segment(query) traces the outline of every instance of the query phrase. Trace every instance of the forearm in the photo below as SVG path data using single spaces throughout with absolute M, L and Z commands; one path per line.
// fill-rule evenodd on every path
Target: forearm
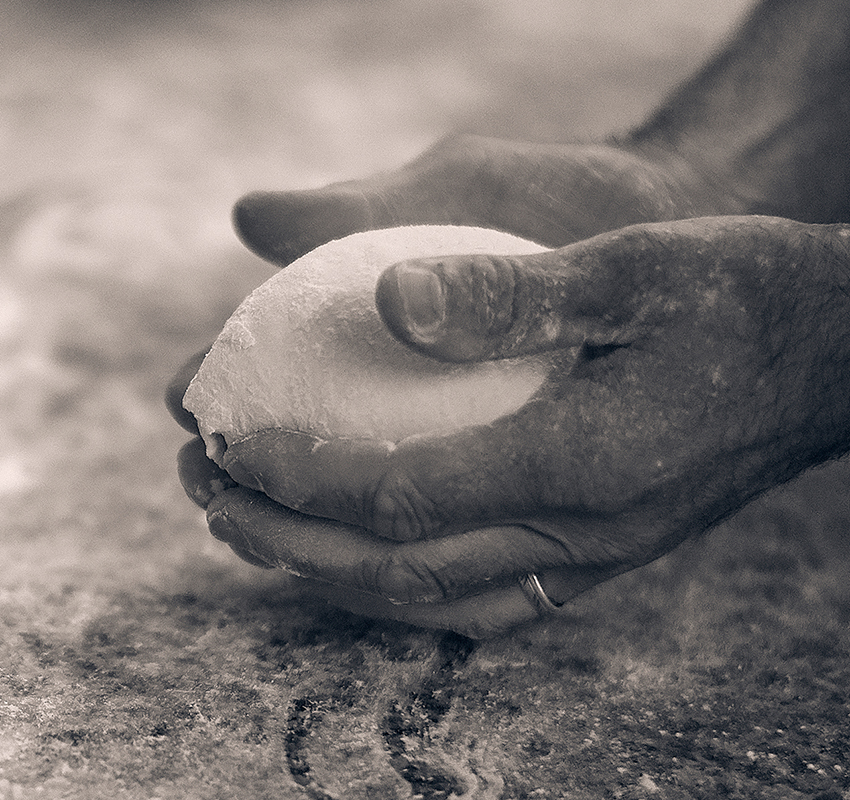
M 625 143 L 641 152 L 684 160 L 701 178 L 708 191 L 720 191 L 730 199 L 728 213 L 765 213 L 813 222 L 850 221 L 850 5 L 844 0 L 766 0 L 758 5 L 734 38 L 698 74 L 679 88 L 645 123 L 630 134 Z

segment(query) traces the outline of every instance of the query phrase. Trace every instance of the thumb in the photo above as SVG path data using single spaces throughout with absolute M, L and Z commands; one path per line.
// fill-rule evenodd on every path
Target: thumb
M 236 231 L 248 249 L 282 267 L 323 243 L 362 231 L 408 225 L 429 224 L 471 225 L 502 230 L 536 242 L 562 245 L 601 230 L 618 228 L 630 221 L 671 213 L 665 202 L 657 203 L 670 192 L 656 168 L 615 148 L 539 146 L 474 136 L 454 136 L 439 143 L 402 167 L 358 180 L 334 183 L 319 189 L 281 192 L 252 192 L 238 201 L 232 214 Z
M 599 346 L 628 344 L 640 325 L 648 321 L 647 305 L 663 306 L 655 301 L 667 296 L 670 285 L 668 246 L 653 226 L 635 226 L 546 252 L 523 256 L 472 255 L 410 260 L 392 266 L 381 275 L 376 288 L 376 304 L 383 322 L 397 339 L 426 355 L 448 362 L 469 362 L 520 356 L 590 343 Z

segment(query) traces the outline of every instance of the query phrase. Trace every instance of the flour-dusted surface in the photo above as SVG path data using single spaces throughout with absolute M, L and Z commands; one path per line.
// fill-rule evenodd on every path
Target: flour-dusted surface
M 2 8 L 0 97 L 0 494 L 0 799 L 137 800 L 483 798 L 597 799 L 845 798 L 848 784 L 849 470 L 841 464 L 816 472 L 763 500 L 705 539 L 579 599 L 563 619 L 475 647 L 464 639 L 355 618 L 305 600 L 287 577 L 246 566 L 212 538 L 177 483 L 173 458 L 184 437 L 162 409 L 162 388 L 182 360 L 211 341 L 242 298 L 274 272 L 242 249 L 229 229 L 229 204 L 248 189 L 309 186 L 393 166 L 451 128 L 535 138 L 591 137 L 637 120 L 665 89 L 699 62 L 741 9 L 740 3 L 525 0 L 314 0 L 187 3 L 10 2 Z
M 382 271 L 396 263 L 421 256 L 476 255 L 524 255 L 546 251 L 535 243 L 496 231 L 448 225 L 407 227 L 358 233 L 323 245 L 270 278 L 243 301 L 224 326 L 184 396 L 184 406 L 196 416 L 211 459 L 219 457 L 216 433 L 231 444 L 261 429 L 280 428 L 323 438 L 366 438 L 396 443 L 413 435 L 446 433 L 470 425 L 484 425 L 521 407 L 541 387 L 552 367 L 553 357 L 545 355 L 461 365 L 441 363 L 410 350 L 395 339 L 381 321 L 375 305 L 375 288 Z

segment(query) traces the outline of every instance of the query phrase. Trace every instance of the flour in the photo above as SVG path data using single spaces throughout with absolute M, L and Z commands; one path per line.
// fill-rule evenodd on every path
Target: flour
M 546 355 L 462 365 L 442 363 L 410 350 L 387 331 L 375 308 L 374 293 L 378 276 L 393 263 L 416 257 L 458 254 L 527 254 L 544 250 L 539 245 L 491 230 L 450 226 L 417 226 L 356 234 L 318 248 L 271 278 L 246 299 L 225 326 L 184 397 L 184 406 L 196 416 L 211 456 L 221 457 L 221 434 L 230 444 L 259 429 L 279 428 L 308 433 L 320 438 L 361 437 L 396 442 L 413 435 L 445 432 L 469 425 L 486 424 L 521 407 L 541 386 L 551 367 L 551 357 Z

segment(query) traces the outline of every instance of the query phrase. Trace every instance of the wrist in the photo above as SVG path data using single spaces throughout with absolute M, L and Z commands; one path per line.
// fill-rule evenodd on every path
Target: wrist
M 639 147 L 673 151 L 721 188 L 740 213 L 779 216 L 814 223 L 829 223 L 847 219 L 850 164 L 846 156 L 848 115 L 850 54 L 846 44 L 850 31 L 850 14 L 844 0 L 797 0 L 793 2 L 761 2 L 727 45 L 698 73 L 680 86 L 647 120 L 630 134 L 631 141 Z

